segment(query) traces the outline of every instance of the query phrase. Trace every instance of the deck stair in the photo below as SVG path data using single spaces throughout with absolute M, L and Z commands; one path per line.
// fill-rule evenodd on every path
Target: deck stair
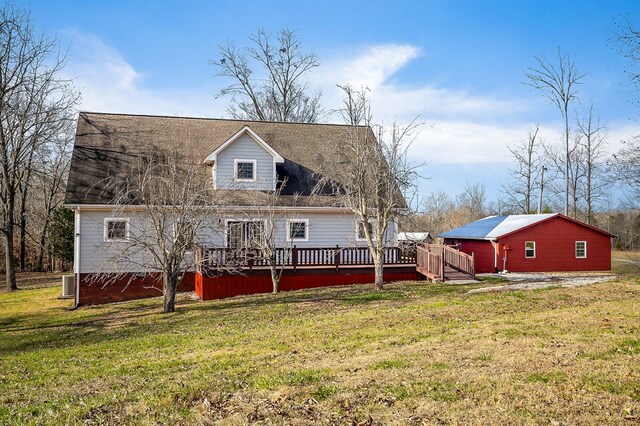
M 417 262 L 416 271 L 433 281 L 443 282 L 448 281 L 475 279 L 475 262 L 474 255 L 469 255 L 460 251 L 457 246 L 451 246 L 435 244 L 426 244 L 417 247 Z

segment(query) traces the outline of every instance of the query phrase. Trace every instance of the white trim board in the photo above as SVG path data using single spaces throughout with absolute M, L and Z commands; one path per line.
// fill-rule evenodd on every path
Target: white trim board
M 218 154 L 246 133 L 250 136 L 270 154 L 273 156 L 275 163 L 284 163 L 284 158 L 279 154 L 267 143 L 247 125 L 242 128 L 217 148 L 205 158 L 204 163 L 216 162 Z

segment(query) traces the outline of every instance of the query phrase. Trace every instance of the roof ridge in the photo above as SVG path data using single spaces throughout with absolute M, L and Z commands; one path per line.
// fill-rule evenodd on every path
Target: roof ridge
M 80 115 L 90 114 L 91 115 L 113 115 L 117 116 L 140 117 L 174 119 L 196 120 L 219 121 L 223 121 L 245 123 L 264 123 L 273 124 L 296 125 L 307 125 L 328 126 L 349 127 L 353 126 L 349 124 L 331 123 L 316 123 L 294 122 L 275 121 L 226 118 L 203 117 L 189 116 L 168 115 L 156 114 L 139 114 L 110 112 L 88 111 L 79 111 Z M 357 127 L 367 127 L 362 124 Z

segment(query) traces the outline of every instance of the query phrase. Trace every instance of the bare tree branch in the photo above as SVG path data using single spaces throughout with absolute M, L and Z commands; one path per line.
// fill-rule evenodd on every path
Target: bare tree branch
M 413 187 L 417 175 L 415 166 L 408 165 L 407 152 L 418 125 L 417 120 L 413 120 L 406 127 L 394 123 L 387 129 L 379 125 L 372 125 L 372 119 L 370 105 L 364 90 L 358 91 L 348 86 L 340 86 L 345 94 L 343 117 L 351 127 L 348 139 L 339 144 L 333 161 L 328 164 L 324 174 L 331 177 L 322 180 L 321 185 L 330 184 L 345 206 L 351 210 L 359 221 L 362 233 L 366 241 L 374 262 L 375 272 L 375 283 L 378 289 L 383 289 L 384 248 L 390 243 L 388 239 L 388 230 L 402 211 L 407 209 L 404 193 Z
M 565 157 L 564 163 L 565 167 L 564 171 L 565 181 L 565 202 L 564 211 L 565 215 L 569 215 L 570 170 L 571 165 L 570 152 L 570 142 L 569 109 L 571 104 L 575 101 L 580 102 L 577 93 L 577 86 L 584 75 L 578 72 L 574 62 L 568 55 L 563 55 L 558 47 L 557 58 L 557 63 L 548 62 L 544 57 L 534 57 L 538 65 L 527 70 L 526 77 L 526 84 L 543 93 L 559 110 L 564 120 L 564 135 Z
M 293 30 L 283 29 L 274 37 L 263 29 L 260 29 L 249 37 L 251 44 L 242 51 L 238 50 L 232 41 L 218 48 L 219 59 L 211 61 L 217 71 L 216 76 L 229 78 L 234 82 L 219 91 L 218 96 L 232 96 L 231 104 L 228 110 L 232 117 L 241 119 L 288 122 L 316 122 L 322 111 L 320 104 L 321 93 L 311 93 L 305 78 L 311 70 L 319 66 L 319 62 L 315 54 L 302 51 L 302 41 Z
M 0 229 L 5 239 L 5 254 L 7 285 L 12 289 L 17 289 L 15 279 L 14 242 L 15 214 L 18 201 L 22 200 L 21 223 L 23 230 L 26 226 L 24 209 L 31 176 L 31 167 L 35 154 L 51 137 L 57 133 L 71 114 L 78 97 L 71 88 L 69 82 L 58 76 L 65 63 L 65 58 L 59 53 L 56 41 L 34 33 L 29 15 L 7 3 L 0 11 L 0 207 L 2 215 Z

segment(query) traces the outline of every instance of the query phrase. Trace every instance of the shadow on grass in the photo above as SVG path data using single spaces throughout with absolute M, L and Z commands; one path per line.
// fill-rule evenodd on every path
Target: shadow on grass
M 389 301 L 402 301 L 445 294 L 464 293 L 467 286 L 456 286 L 438 285 L 425 282 L 397 282 L 388 284 L 384 290 L 377 290 L 372 285 L 337 286 L 279 293 L 242 296 L 222 300 L 204 301 L 179 299 L 174 314 L 162 314 L 162 298 L 145 299 L 108 305 L 82 307 L 76 314 L 86 314 L 84 318 L 72 319 L 65 315 L 69 313 L 65 308 L 52 307 L 41 312 L 0 317 L 0 354 L 36 351 L 44 347 L 49 349 L 78 346 L 99 342 L 106 342 L 133 334 L 144 337 L 150 334 L 184 333 L 192 323 L 175 320 L 193 315 L 194 327 L 198 326 L 198 315 L 211 313 L 218 318 L 222 315 L 250 313 L 262 308 L 302 304 L 316 304 L 331 303 L 349 305 L 366 305 L 370 303 Z M 16 303 L 30 303 L 27 299 Z
M 409 300 L 424 297 L 458 293 L 462 294 L 478 285 L 459 285 L 433 284 L 426 281 L 405 281 L 386 284 L 384 290 L 376 290 L 373 284 L 362 284 L 316 288 L 283 292 L 276 294 L 259 294 L 240 296 L 224 299 L 198 302 L 195 306 L 191 306 L 190 310 L 217 311 L 223 311 L 241 308 L 262 307 L 266 306 L 305 303 L 322 303 L 331 302 L 347 304 L 365 304 L 389 300 Z

